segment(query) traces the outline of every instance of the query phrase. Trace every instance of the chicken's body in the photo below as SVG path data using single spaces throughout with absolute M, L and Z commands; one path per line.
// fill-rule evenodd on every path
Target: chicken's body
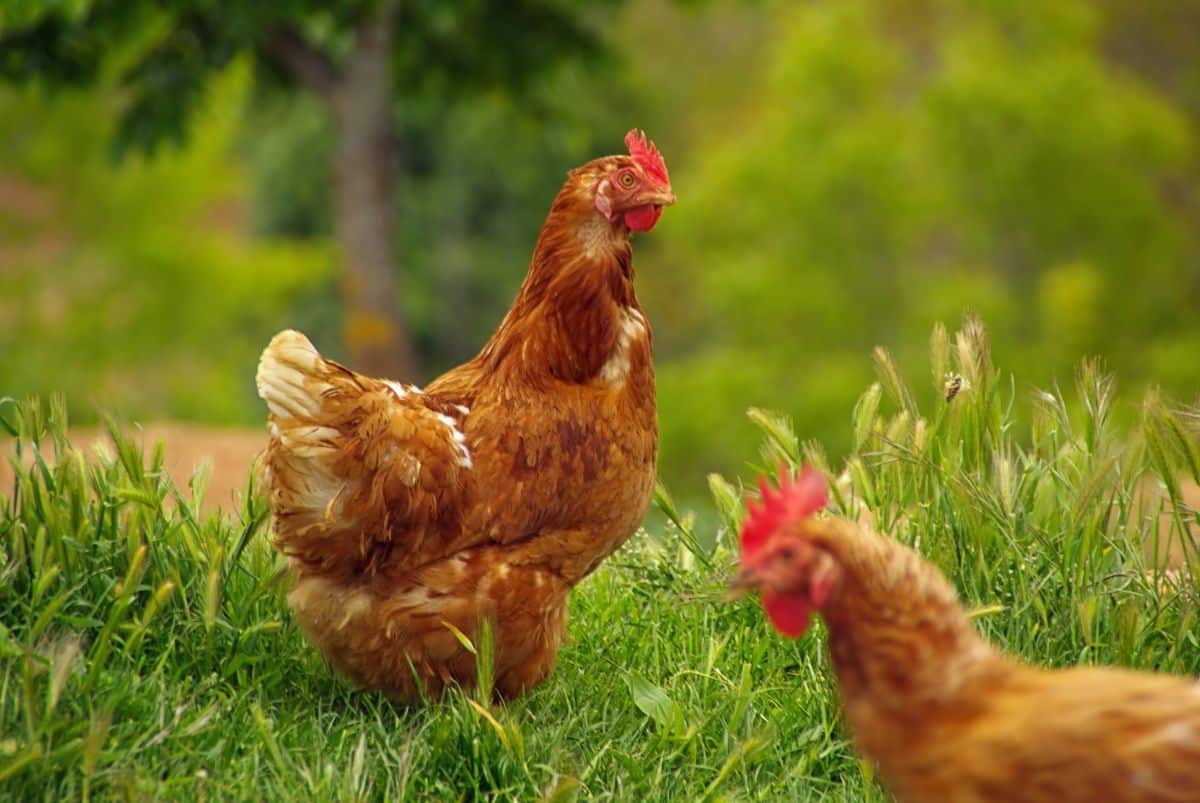
M 763 551 L 742 564 L 766 596 L 794 596 L 802 606 L 814 588 L 822 589 L 815 607 L 824 616 L 846 721 L 860 750 L 877 764 L 881 777 L 901 803 L 1084 803 L 1179 803 L 1200 801 L 1200 684 L 1192 678 L 1100 667 L 1051 670 L 1031 666 L 999 652 L 976 633 L 953 588 L 935 567 L 901 544 L 843 519 L 808 519 L 781 529 L 778 542 L 744 551 Z M 795 549 L 786 558 L 796 563 L 786 571 L 768 567 L 773 553 Z
M 847 572 L 823 608 L 846 719 L 860 749 L 874 760 L 890 789 L 905 803 L 1031 803 L 1200 801 L 1200 685 L 1190 678 L 1100 667 L 1048 670 L 1024 664 L 1001 653 L 978 636 L 941 573 L 899 543 L 839 519 L 813 523 Z
M 458 635 L 474 636 L 485 617 L 494 625 L 496 690 L 511 697 L 548 676 L 565 632 L 567 592 L 636 530 L 652 495 L 658 449 L 650 328 L 634 292 L 628 226 L 644 231 L 654 224 L 635 216 L 627 227 L 619 207 L 596 200 L 608 175 L 637 166 L 629 157 L 608 157 L 574 171 L 555 201 L 539 239 L 527 277 L 509 314 L 477 357 L 434 381 L 425 389 L 363 377 L 319 356 L 308 341 L 295 331 L 278 334 L 264 353 L 258 373 L 259 390 L 271 409 L 268 455 L 277 546 L 291 557 L 298 578 L 288 601 L 305 633 L 335 667 L 361 684 L 409 700 L 475 681 L 475 659 Z M 672 201 L 668 186 L 648 195 L 656 205 Z

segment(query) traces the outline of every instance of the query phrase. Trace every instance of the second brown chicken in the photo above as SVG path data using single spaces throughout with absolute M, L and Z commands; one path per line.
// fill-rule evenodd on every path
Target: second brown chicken
M 764 607 L 774 627 L 791 638 L 804 633 L 814 612 L 824 617 L 845 718 L 859 749 L 878 766 L 881 777 L 901 803 L 1195 803 L 1200 800 L 1200 684 L 1191 678 L 1113 668 L 1089 667 L 1050 670 L 1026 664 L 997 650 L 976 632 L 950 583 L 936 568 L 899 542 L 847 520 L 814 517 L 826 500 L 825 478 L 808 468 L 794 481 L 785 479 L 778 491 L 761 482 L 762 505 L 752 505 L 741 534 L 742 564 L 735 586 L 760 588 Z

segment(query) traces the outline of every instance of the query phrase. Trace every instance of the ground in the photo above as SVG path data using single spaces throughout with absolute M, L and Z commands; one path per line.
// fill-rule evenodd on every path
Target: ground
M 245 486 L 248 468 L 266 443 L 266 430 L 257 428 L 223 428 L 172 421 L 163 421 L 143 426 L 144 450 L 149 455 L 158 441 L 165 443 L 165 466 L 178 488 L 187 489 L 189 479 L 199 465 L 208 464 L 210 471 L 208 487 L 204 497 L 203 509 L 210 511 L 220 508 L 227 510 L 236 509 L 236 500 Z M 106 432 L 96 428 L 72 428 L 69 433 L 70 442 L 80 448 L 103 448 L 111 455 L 111 442 Z M 0 493 L 8 494 L 13 482 L 13 470 L 7 458 L 0 463 Z M 11 443 L 2 447 L 6 458 L 12 453 Z

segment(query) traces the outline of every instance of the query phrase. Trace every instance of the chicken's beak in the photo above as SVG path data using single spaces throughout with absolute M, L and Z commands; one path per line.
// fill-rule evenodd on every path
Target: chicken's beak
M 662 207 L 673 205 L 676 201 L 676 196 L 673 191 L 668 188 L 639 194 L 636 201 L 636 206 L 651 205 Z
M 732 601 L 746 596 L 760 585 L 760 579 L 756 570 L 744 566 L 732 579 L 728 590 L 725 596 L 725 601 Z

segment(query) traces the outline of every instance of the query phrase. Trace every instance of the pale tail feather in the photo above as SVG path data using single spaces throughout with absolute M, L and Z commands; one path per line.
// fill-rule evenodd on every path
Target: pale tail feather
M 336 514 L 334 509 L 345 482 L 335 476 L 329 463 L 337 457 L 339 430 L 318 422 L 322 406 L 322 395 L 333 386 L 328 377 L 329 366 L 306 336 L 294 330 L 287 330 L 276 334 L 260 358 L 256 379 L 259 393 L 271 410 L 270 432 L 277 445 L 272 481 L 277 507 L 293 514 L 312 515 L 314 524 Z
M 320 395 L 330 385 L 323 375 L 324 361 L 308 338 L 295 330 L 285 330 L 276 335 L 264 351 L 260 359 L 256 378 L 259 395 L 266 401 L 271 412 L 281 419 L 316 416 L 321 406 Z

